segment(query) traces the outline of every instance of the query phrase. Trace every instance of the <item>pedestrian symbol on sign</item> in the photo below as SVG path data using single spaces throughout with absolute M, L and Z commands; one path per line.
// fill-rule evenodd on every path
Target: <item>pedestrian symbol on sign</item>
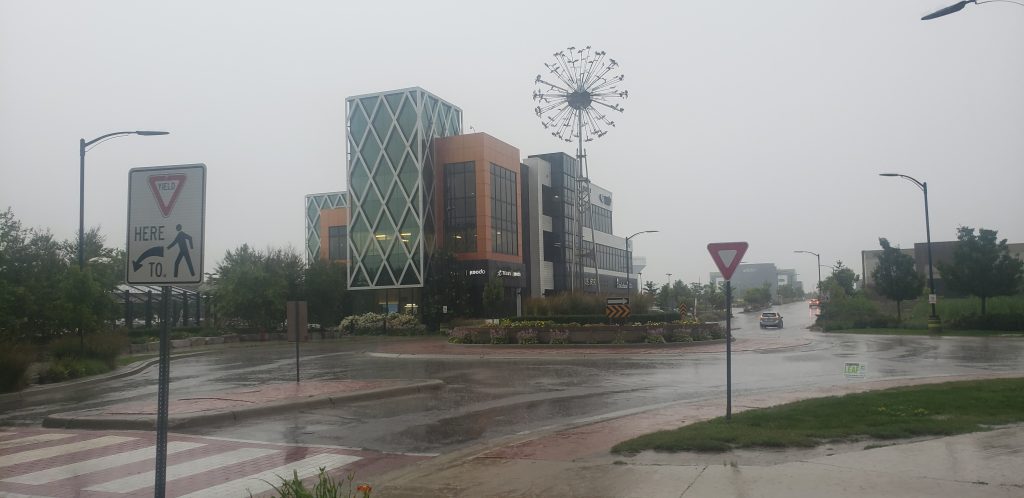
M 189 252 L 193 249 L 192 237 L 186 233 L 182 231 L 182 225 L 177 223 L 176 228 L 178 233 L 173 242 L 166 249 L 171 249 L 177 244 L 179 252 L 174 264 L 174 277 L 178 277 L 180 264 L 183 258 L 187 265 L 190 275 L 195 276 L 194 270 Z

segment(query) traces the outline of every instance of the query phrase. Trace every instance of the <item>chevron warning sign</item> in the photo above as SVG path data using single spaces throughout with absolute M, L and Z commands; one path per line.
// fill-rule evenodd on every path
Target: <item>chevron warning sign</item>
M 678 307 L 678 310 L 682 316 L 686 316 L 688 312 L 688 311 L 687 307 L 685 303 L 680 303 Z
M 613 319 L 618 318 L 625 318 L 629 317 L 631 313 L 631 307 L 627 304 L 610 304 L 606 305 L 605 312 L 606 316 Z

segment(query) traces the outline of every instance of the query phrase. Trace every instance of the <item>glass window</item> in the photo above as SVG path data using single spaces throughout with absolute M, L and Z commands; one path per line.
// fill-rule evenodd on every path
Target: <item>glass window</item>
M 476 211 L 476 193 L 475 162 L 469 162 L 446 164 L 444 168 L 445 182 L 445 213 L 444 217 L 445 247 L 454 252 L 477 252 Z
M 518 227 L 516 193 L 516 173 L 495 164 L 491 163 L 490 168 L 491 180 L 492 226 L 493 252 L 518 256 Z
M 347 226 L 332 226 L 328 228 L 329 234 L 329 252 L 328 256 L 330 261 L 347 260 Z

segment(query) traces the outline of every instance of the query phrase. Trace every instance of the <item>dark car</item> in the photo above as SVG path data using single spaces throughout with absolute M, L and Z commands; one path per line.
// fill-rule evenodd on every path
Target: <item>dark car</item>
M 760 328 L 765 329 L 763 328 L 772 327 L 783 328 L 783 319 L 782 315 L 776 312 L 762 312 L 760 316 Z

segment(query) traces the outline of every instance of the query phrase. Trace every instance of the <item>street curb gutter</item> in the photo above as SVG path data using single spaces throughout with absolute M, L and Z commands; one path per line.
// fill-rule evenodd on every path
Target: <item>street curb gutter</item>
M 250 407 L 213 411 L 206 413 L 179 415 L 170 415 L 168 423 L 169 427 L 175 429 L 189 428 L 224 422 L 235 422 L 264 415 L 332 406 L 348 402 L 364 401 L 409 394 L 414 394 L 443 387 L 443 381 L 432 379 L 405 385 L 385 387 L 348 393 L 315 396 L 298 400 L 282 400 Z M 46 428 L 114 430 L 154 430 L 156 426 L 156 415 L 115 416 L 80 415 L 73 412 L 48 415 L 41 425 Z
M 137 374 L 159 363 L 159 356 L 151 359 L 139 361 L 107 373 L 75 380 L 51 384 L 38 384 L 16 392 L 0 394 L 0 403 L 20 400 L 26 398 L 59 393 L 110 380 L 114 380 Z M 183 353 L 172 355 L 169 359 L 176 360 L 209 353 L 213 350 Z

